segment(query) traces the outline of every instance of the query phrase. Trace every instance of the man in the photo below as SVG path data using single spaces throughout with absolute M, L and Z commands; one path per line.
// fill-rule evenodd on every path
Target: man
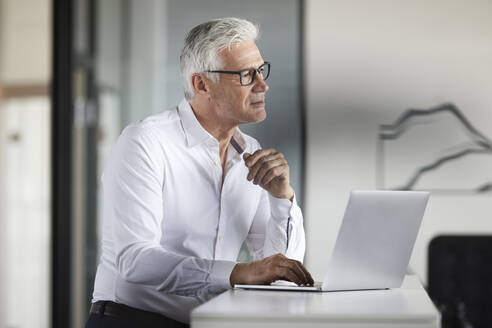
M 196 26 L 187 35 L 180 59 L 185 98 L 178 107 L 152 116 L 125 129 L 117 142 L 102 177 L 104 197 L 102 253 L 96 276 L 91 314 L 86 327 L 133 327 L 137 325 L 148 327 L 185 327 L 192 309 L 214 295 L 238 283 L 253 284 L 267 284 L 280 279 L 292 281 L 300 285 L 314 282 L 302 264 L 305 248 L 302 212 L 296 203 L 294 191 L 290 184 L 288 164 L 282 154 L 273 149 L 262 149 L 256 140 L 242 133 L 237 127 L 241 124 L 265 120 L 265 94 L 269 88 L 265 81 L 269 77 L 270 64 L 264 61 L 254 41 L 257 37 L 257 27 L 248 21 L 226 17 Z M 235 263 L 244 240 L 255 261 L 248 263 Z

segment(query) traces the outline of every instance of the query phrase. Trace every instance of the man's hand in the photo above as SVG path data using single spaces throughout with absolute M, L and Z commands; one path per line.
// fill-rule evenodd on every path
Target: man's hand
M 248 181 L 253 181 L 253 183 L 259 185 L 270 193 L 273 197 L 288 199 L 292 201 L 294 195 L 294 191 L 290 184 L 290 180 L 289 167 L 282 153 L 278 152 L 274 149 L 261 149 L 256 151 L 252 154 L 246 153 L 242 156 L 246 165 L 249 169 L 249 173 L 247 177 Z
M 313 279 L 301 262 L 290 259 L 281 254 L 277 254 L 258 261 L 246 263 L 238 263 L 233 269 L 230 276 L 230 283 L 232 287 L 236 284 L 269 284 L 277 280 L 285 280 L 293 282 L 299 285 L 313 285 L 314 283 Z

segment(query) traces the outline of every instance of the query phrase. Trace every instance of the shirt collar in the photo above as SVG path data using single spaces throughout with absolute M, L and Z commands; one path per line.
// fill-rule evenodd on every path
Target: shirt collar
M 186 99 L 183 99 L 178 106 L 178 112 L 180 116 L 182 124 L 183 129 L 185 134 L 188 146 L 192 147 L 198 144 L 200 144 L 212 138 L 215 140 L 215 138 L 203 128 L 197 119 L 190 105 Z M 236 151 L 240 154 L 246 149 L 246 139 L 243 133 L 242 133 L 237 126 L 230 143 Z

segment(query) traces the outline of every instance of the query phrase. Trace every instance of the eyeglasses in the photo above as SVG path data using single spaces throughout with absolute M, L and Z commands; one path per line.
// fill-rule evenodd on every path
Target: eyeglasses
M 207 72 L 212 73 L 235 74 L 240 75 L 240 84 L 243 86 L 247 86 L 252 84 L 255 80 L 257 72 L 262 76 L 263 80 L 267 80 L 269 76 L 270 72 L 270 66 L 271 66 L 270 62 L 264 62 L 260 67 L 256 68 L 250 68 L 239 71 L 235 71 L 213 70 L 207 70 Z

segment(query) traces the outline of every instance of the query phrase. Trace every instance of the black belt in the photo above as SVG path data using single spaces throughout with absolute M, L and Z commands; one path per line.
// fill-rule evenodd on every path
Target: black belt
M 117 303 L 110 301 L 99 301 L 91 304 L 90 314 L 101 315 L 118 318 L 127 321 L 133 321 L 141 323 L 150 322 L 171 327 L 189 327 L 188 325 L 159 314 L 134 308 L 126 305 Z

